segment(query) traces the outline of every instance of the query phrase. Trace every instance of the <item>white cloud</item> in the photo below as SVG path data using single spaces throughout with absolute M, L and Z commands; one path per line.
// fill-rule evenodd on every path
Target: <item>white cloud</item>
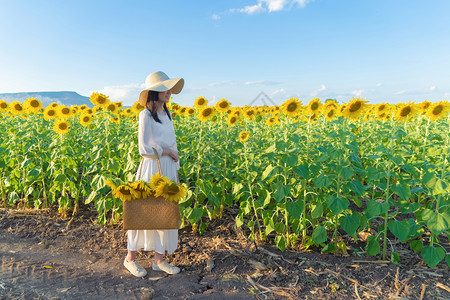
M 315 97 L 320 94 L 322 94 L 320 93 L 326 90 L 326 87 L 323 83 L 319 89 L 312 92 L 310 94 L 311 97 Z
M 376 87 L 380 87 L 384 85 L 382 83 L 378 83 L 377 85 L 376 83 Z
M 249 6 L 245 6 L 244 8 L 238 9 L 231 9 L 228 11 L 233 12 L 237 12 L 249 14 L 253 14 L 265 11 L 265 8 L 262 7 L 262 3 L 260 1 L 258 4 Z
M 278 97 L 283 96 L 287 94 L 287 91 L 283 88 L 276 90 L 271 93 L 270 92 L 270 96 L 274 97 L 274 96 Z
M 258 81 L 247 81 L 243 83 L 246 85 L 275 85 L 279 83 L 277 82 L 266 80 L 260 80 Z
M 130 105 L 134 103 L 138 98 L 141 91 L 145 88 L 144 84 L 133 83 L 133 84 L 120 85 L 114 86 L 108 86 L 104 87 L 98 91 L 103 94 L 109 96 L 110 101 L 122 101 L 126 105 Z
M 214 14 L 210 17 L 214 20 L 219 20 L 221 18 L 220 15 L 216 14 Z
M 406 90 L 402 90 L 395 92 L 394 95 L 402 95 L 406 93 Z
M 249 14 L 249 15 L 268 11 L 269 13 L 274 12 L 291 9 L 296 4 L 301 7 L 304 7 L 308 3 L 315 0 L 258 0 L 258 4 L 246 6 L 243 8 L 233 8 L 228 11 L 233 13 L 237 12 Z
M 431 86 L 429 89 L 429 91 L 435 91 L 436 90 L 436 86 Z
M 366 91 L 362 89 L 360 90 L 355 90 L 350 93 L 356 97 L 361 97 L 361 95 Z
M 207 85 L 212 86 L 217 86 L 230 85 L 234 85 L 235 83 L 234 81 L 230 80 L 225 80 L 223 81 L 210 83 Z

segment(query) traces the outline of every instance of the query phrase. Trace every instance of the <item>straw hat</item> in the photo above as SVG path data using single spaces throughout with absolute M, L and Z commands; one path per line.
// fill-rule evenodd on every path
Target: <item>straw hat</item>
M 148 97 L 149 92 L 152 91 L 163 92 L 171 89 L 171 94 L 176 94 L 180 93 L 183 88 L 184 84 L 184 78 L 177 78 L 171 79 L 163 72 L 159 71 L 151 74 L 147 76 L 145 83 L 146 88 L 140 93 L 139 100 L 139 104 L 145 107 Z

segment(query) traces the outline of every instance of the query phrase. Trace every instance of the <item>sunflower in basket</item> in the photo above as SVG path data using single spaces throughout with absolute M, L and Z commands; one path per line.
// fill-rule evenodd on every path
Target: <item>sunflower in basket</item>
M 186 193 L 186 188 L 181 185 L 178 185 L 177 183 L 170 181 L 164 181 L 159 184 L 156 190 L 155 195 L 157 197 L 161 196 L 165 198 L 166 200 L 177 203 L 179 200 L 186 196 L 187 192 Z
M 159 173 L 155 173 L 155 174 L 151 176 L 150 185 L 151 189 L 156 192 L 157 189 L 160 184 L 164 182 L 170 182 L 170 181 L 167 177 L 163 176 L 162 177 Z
M 123 201 L 130 201 L 136 199 L 137 199 L 141 196 L 140 193 L 133 188 L 128 185 L 120 185 L 113 190 L 113 195 L 117 198 L 121 199 Z
M 129 187 L 130 185 L 134 190 L 138 192 L 140 196 L 139 198 L 147 198 L 155 193 L 153 191 L 152 189 L 146 182 L 142 181 L 135 181 L 137 182 L 133 182 L 129 183 Z

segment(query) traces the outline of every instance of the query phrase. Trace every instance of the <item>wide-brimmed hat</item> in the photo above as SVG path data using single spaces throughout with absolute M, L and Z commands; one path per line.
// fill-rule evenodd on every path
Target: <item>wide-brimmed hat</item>
M 178 78 L 170 79 L 164 72 L 158 71 L 151 74 L 147 76 L 145 83 L 146 90 L 145 88 L 140 94 L 139 99 L 139 104 L 145 107 L 148 97 L 149 92 L 152 91 L 162 92 L 170 90 L 172 94 L 176 94 L 180 93 L 183 88 L 184 84 L 184 78 Z

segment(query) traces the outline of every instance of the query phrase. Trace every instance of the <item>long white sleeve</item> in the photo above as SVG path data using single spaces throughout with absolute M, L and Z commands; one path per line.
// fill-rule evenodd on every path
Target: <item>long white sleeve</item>
M 163 149 L 155 140 L 152 128 L 152 124 L 151 119 L 152 117 L 150 113 L 147 109 L 142 110 L 139 115 L 139 119 L 138 138 L 139 152 L 141 156 L 147 155 L 154 156 L 153 146 L 158 153 L 159 157 L 162 157 Z

